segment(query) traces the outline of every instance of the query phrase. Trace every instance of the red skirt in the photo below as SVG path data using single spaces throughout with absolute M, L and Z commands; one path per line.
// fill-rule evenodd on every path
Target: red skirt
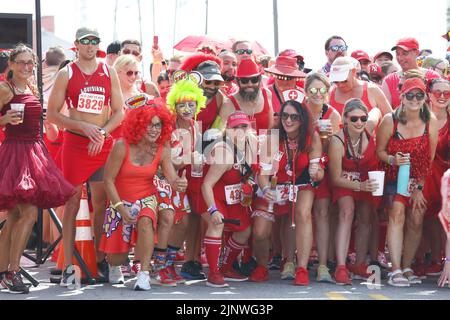
M 0 175 L 2 178 L 0 181 L 0 209 L 10 209 L 22 203 L 27 203 L 32 204 L 40 208 L 55 208 L 65 204 L 70 197 L 75 193 L 73 186 L 65 180 L 62 174 L 55 164 L 47 150 L 42 140 L 32 141 L 28 141 L 12 139 L 6 139 L 0 146 Z

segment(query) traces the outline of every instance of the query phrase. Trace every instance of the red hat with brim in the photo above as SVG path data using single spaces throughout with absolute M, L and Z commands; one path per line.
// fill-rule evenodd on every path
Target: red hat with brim
M 286 76 L 296 78 L 303 78 L 307 76 L 304 72 L 298 70 L 297 60 L 295 58 L 287 56 L 278 56 L 275 63 L 272 67 L 268 68 L 265 69 L 265 71 L 273 74 L 278 75 Z
M 417 50 L 419 50 L 419 46 L 418 41 L 414 38 L 402 38 L 397 42 L 396 46 L 392 47 L 391 51 L 394 51 L 398 48 L 400 48 L 406 51 Z
M 414 89 L 418 89 L 424 92 L 426 92 L 426 87 L 424 82 L 421 78 L 413 77 L 415 78 L 410 78 L 404 81 L 403 86 L 402 84 L 401 94 L 406 93 Z
M 279 53 L 279 56 L 285 56 L 295 58 L 299 60 L 304 61 L 304 57 L 299 54 L 294 50 L 292 49 L 286 49 Z
M 389 56 L 391 61 L 392 61 L 394 57 L 393 56 L 390 52 L 386 51 L 381 51 L 383 52 L 379 52 L 374 56 L 373 61 L 376 61 L 381 55 L 385 55 Z
M 96 56 L 99 58 L 105 58 L 107 55 L 108 54 L 104 51 L 100 49 L 98 49 L 97 52 Z M 72 47 L 70 48 L 68 49 L 74 52 L 77 52 L 77 48 L 76 47 Z
M 371 60 L 369 56 L 365 51 L 361 50 L 357 50 L 351 53 L 351 57 L 359 61 L 364 61 L 364 60 L 368 61 L 372 61 Z
M 249 59 L 246 59 L 241 61 L 237 69 L 236 76 L 238 78 L 249 78 L 258 76 L 262 74 L 258 66 L 253 60 Z
M 237 111 L 229 115 L 227 122 L 227 128 L 235 128 L 236 126 L 244 124 L 249 125 L 251 124 L 248 116 L 245 112 L 239 111 Z

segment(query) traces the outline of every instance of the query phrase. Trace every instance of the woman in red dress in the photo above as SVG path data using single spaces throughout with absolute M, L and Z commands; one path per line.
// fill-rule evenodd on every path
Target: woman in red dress
M 422 234 L 423 220 L 427 207 L 427 203 L 423 193 L 425 181 L 431 172 L 431 165 L 435 154 L 438 138 L 438 127 L 436 117 L 430 113 L 429 106 L 425 103 L 426 87 L 422 79 L 417 77 L 404 80 L 401 91 L 401 106 L 393 113 L 385 116 L 377 132 L 377 154 L 381 161 L 386 162 L 385 193 L 389 201 L 393 200 L 392 204 L 388 210 L 389 217 L 388 228 L 388 244 L 393 271 L 390 275 L 388 283 L 393 286 L 405 287 L 415 284 L 421 283 L 420 278 L 416 276 L 411 268 L 411 264 L 419 245 Z M 409 196 L 396 194 L 396 187 L 398 176 L 399 166 L 403 165 L 410 163 L 410 174 L 408 186 Z M 403 232 L 406 223 L 406 233 Z
M 36 58 L 32 50 L 24 45 L 18 45 L 11 53 L 9 63 L 11 70 L 7 81 L 0 84 L 0 126 L 6 126 L 6 138 L 0 147 L 0 210 L 8 209 L 8 218 L 0 236 L 0 276 L 1 284 L 11 292 L 28 293 L 29 288 L 23 284 L 19 271 L 20 258 L 25 247 L 37 217 L 38 207 L 43 209 L 58 207 L 64 204 L 74 193 L 73 186 L 65 180 L 45 147 L 41 134 L 40 119 L 42 112 L 42 107 L 37 97 L 37 91 L 29 82 L 36 65 Z M 23 113 L 13 110 L 14 104 L 21 104 L 25 107 Z

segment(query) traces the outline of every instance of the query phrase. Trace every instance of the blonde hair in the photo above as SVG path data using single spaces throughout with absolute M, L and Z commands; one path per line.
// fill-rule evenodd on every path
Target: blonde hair
M 116 71 L 123 70 L 126 66 L 133 65 L 139 68 L 139 61 L 132 55 L 120 55 L 116 60 L 113 66 Z

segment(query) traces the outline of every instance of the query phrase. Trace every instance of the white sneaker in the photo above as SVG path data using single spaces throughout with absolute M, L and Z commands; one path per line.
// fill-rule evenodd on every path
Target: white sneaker
M 112 284 L 124 284 L 124 277 L 121 268 L 121 266 L 115 266 L 109 265 L 109 283 Z
M 134 290 L 139 291 L 147 291 L 151 289 L 150 280 L 149 271 L 140 271 L 137 276 L 137 278 L 136 282 L 134 286 Z

